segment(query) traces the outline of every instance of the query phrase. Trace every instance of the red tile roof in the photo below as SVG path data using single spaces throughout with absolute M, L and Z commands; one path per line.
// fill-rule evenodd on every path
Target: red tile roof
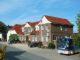
M 12 27 L 12 30 L 15 30 L 17 34 L 21 35 L 25 34 L 22 32 L 22 26 L 20 25 L 16 25 Z
M 41 21 L 36 21 L 38 22 L 28 22 L 30 26 L 34 27 L 35 26 Z
M 33 31 L 29 34 L 32 35 L 39 35 L 41 31 L 39 30 L 35 31 Z
M 55 24 L 67 25 L 71 26 L 69 25 L 73 25 L 66 19 L 61 18 L 50 16 L 45 16 L 48 20 L 49 21 Z

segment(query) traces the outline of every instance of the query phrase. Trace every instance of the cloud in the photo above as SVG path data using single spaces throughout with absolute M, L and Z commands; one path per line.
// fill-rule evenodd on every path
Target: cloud
M 24 0 L 7 0 L 5 1 L 1 1 L 0 4 L 0 14 L 5 14 L 13 10 L 14 9 L 19 8 L 17 7 L 21 7 L 21 5 L 24 5 Z
M 42 15 L 29 15 L 29 16 L 25 13 L 23 13 L 23 14 L 12 20 L 12 21 L 11 25 L 18 24 L 25 24 L 27 22 L 32 22 L 39 21 L 41 19 Z

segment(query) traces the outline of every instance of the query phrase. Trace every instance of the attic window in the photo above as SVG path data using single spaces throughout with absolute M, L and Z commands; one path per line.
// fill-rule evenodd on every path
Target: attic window
M 60 26 L 60 30 L 63 31 L 61 30 L 66 31 L 67 31 L 67 27 L 63 26 Z

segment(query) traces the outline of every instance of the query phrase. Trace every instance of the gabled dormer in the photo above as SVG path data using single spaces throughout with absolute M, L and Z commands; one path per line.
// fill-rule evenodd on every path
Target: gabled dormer
M 28 22 L 23 26 L 22 30 L 23 30 L 25 34 L 29 34 L 32 30 L 32 28 L 29 23 L 31 22 Z

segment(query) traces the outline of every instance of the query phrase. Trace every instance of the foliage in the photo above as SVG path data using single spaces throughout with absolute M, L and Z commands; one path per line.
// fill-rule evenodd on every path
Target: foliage
M 43 45 L 42 42 L 38 42 L 38 46 L 40 49 Z
M 72 36 L 74 45 L 79 46 L 80 48 L 80 34 L 76 34 Z
M 2 33 L 4 39 L 5 38 L 6 38 L 7 31 L 8 31 L 7 27 L 4 23 L 0 21 L 0 33 Z
M 17 34 L 13 34 L 9 36 L 10 43 L 15 43 L 19 42 L 19 36 Z
M 31 43 L 32 42 L 28 40 L 27 44 L 28 42 L 28 46 L 30 46 Z
M 55 46 L 54 42 L 50 42 L 48 45 L 48 48 L 53 49 L 55 48 Z
M 77 20 L 78 30 L 80 34 L 80 12 L 77 16 Z

